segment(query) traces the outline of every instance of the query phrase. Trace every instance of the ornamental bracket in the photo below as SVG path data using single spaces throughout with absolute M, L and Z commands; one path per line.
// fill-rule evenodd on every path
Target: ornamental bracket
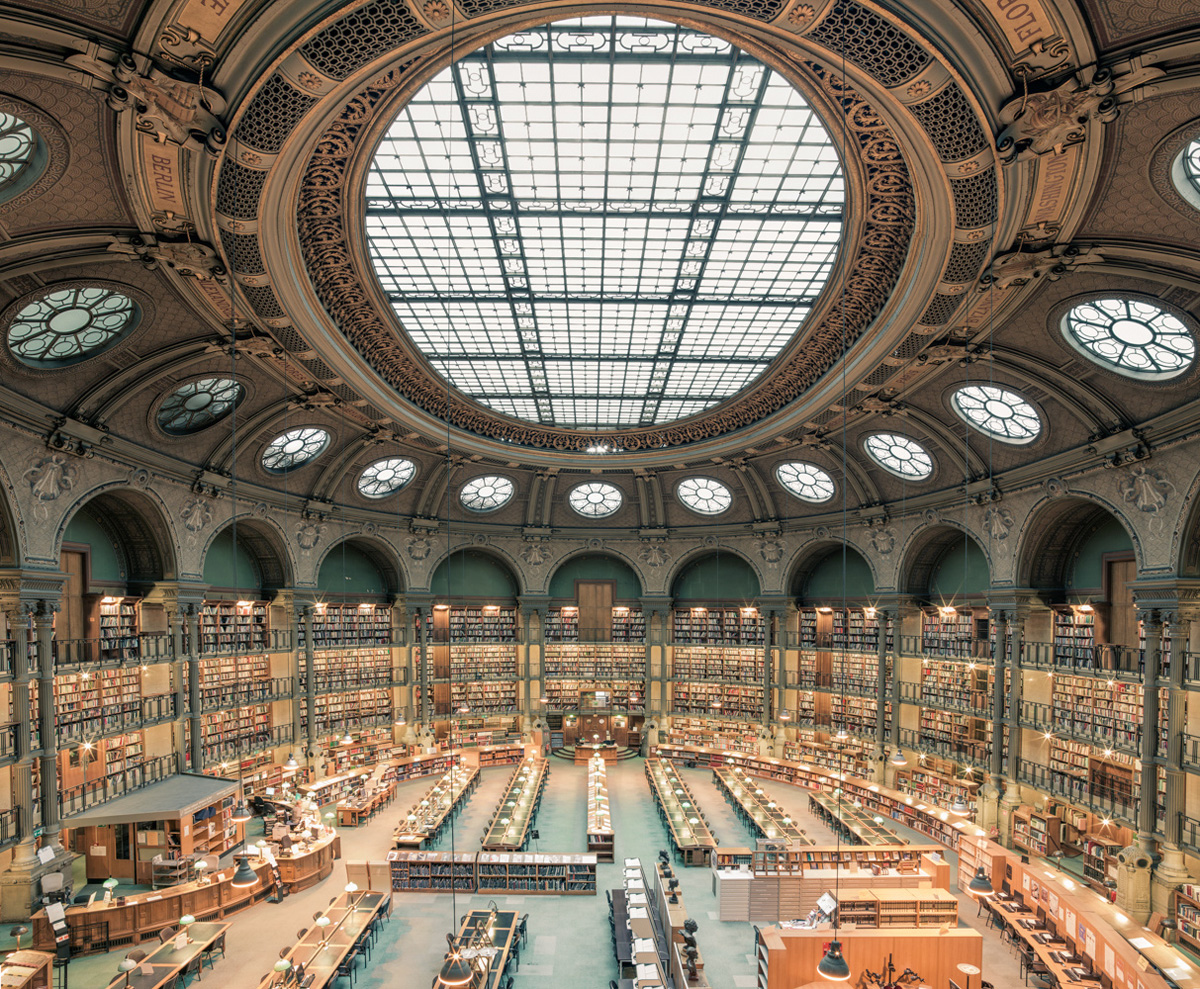
M 1015 286 L 1024 286 L 1037 280 L 1057 281 L 1062 275 L 1087 265 L 1101 264 L 1106 260 L 1098 248 L 1082 248 L 1075 245 L 1056 245 L 1045 250 L 1028 252 L 1018 249 L 996 257 L 981 277 L 981 286 L 985 288 L 993 287 L 1003 289 Z

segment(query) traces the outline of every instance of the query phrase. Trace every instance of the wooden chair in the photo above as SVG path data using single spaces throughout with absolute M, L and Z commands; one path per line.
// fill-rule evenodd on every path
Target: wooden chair
M 159 931 L 157 936 L 161 944 L 165 944 L 175 936 L 175 928 L 171 926 L 168 926 Z

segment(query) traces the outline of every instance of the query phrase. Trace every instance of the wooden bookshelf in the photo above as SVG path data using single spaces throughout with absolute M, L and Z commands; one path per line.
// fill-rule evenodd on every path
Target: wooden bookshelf
M 925 759 L 916 767 L 896 770 L 895 788 L 948 809 L 957 801 L 961 801 L 969 807 L 968 817 L 973 819 L 975 812 L 976 794 L 981 781 L 958 776 L 956 764 L 944 760 Z
M 921 695 L 922 705 L 961 711 L 974 712 L 983 717 L 991 717 L 993 672 L 990 667 L 982 664 L 924 659 L 922 666 Z
M 761 648 L 737 646 L 687 646 L 677 645 L 672 651 L 672 675 L 674 679 L 684 681 L 730 681 L 754 683 L 763 681 L 764 672 L 763 653 Z
M 860 890 L 842 893 L 837 907 L 839 923 L 847 927 L 862 928 L 878 928 L 897 927 L 908 928 L 939 927 L 946 923 L 956 928 L 958 919 L 958 900 L 950 891 L 942 889 L 886 889 Z
M 467 853 L 391 851 L 387 856 L 394 891 L 417 892 L 466 892 L 528 894 L 595 895 L 597 857 L 590 854 L 576 854 L 475 852 Z M 367 862 L 366 869 L 372 873 L 377 866 Z
M 261 601 L 212 601 L 203 603 L 199 617 L 200 647 L 201 654 L 220 654 L 266 652 L 269 648 L 268 604 Z
M 764 692 L 761 684 L 737 685 L 696 682 L 677 682 L 672 684 L 672 712 L 689 715 L 718 714 L 744 720 L 761 720 L 764 708 Z
M 612 823 L 606 778 L 606 764 L 603 759 L 593 758 L 588 765 L 587 852 L 595 854 L 598 861 L 613 862 L 615 855 L 615 838 Z
M 1185 945 L 1190 947 L 1193 951 L 1200 950 L 1200 885 L 1193 883 L 1185 883 L 1174 891 L 1173 901 L 1175 918 L 1178 926 L 1178 934 Z
M 675 645 L 702 644 L 721 644 L 762 645 L 765 641 L 765 623 L 756 608 L 731 608 L 715 607 L 679 609 L 674 610 L 672 629 L 673 633 L 672 640 Z
M 645 646 L 620 643 L 549 643 L 545 647 L 543 665 L 544 673 L 547 678 L 565 678 L 583 680 L 619 680 L 644 681 L 646 669 Z
M 99 644 L 99 658 L 101 662 L 124 661 L 136 661 L 139 656 L 139 599 L 130 597 L 102 597 L 97 604 L 97 625 Z
M 1013 818 L 1012 843 L 1017 847 L 1043 857 L 1049 857 L 1060 851 L 1062 823 L 1058 816 L 1037 811 L 1031 807 L 1026 806 L 1018 809 Z
M 1097 643 L 1097 630 L 1096 614 L 1095 610 L 1083 611 L 1077 609 L 1059 609 L 1054 612 L 1053 634 L 1054 659 L 1073 665 L 1090 666 L 1095 662 L 1095 647 Z
M 426 615 L 426 633 L 430 642 L 474 643 L 511 643 L 517 640 L 517 608 L 513 605 L 494 605 L 477 604 L 465 605 L 435 606 L 434 612 Z
M 982 609 L 977 617 L 971 609 L 959 609 L 953 612 L 936 609 L 922 613 L 922 652 L 931 656 L 957 656 L 968 657 L 979 653 L 978 642 L 989 639 L 987 609 Z
M 448 892 L 452 889 L 459 892 L 473 892 L 477 891 L 476 863 L 477 853 L 469 852 L 392 851 L 387 854 L 393 891 L 414 892 Z
M 677 716 L 672 718 L 667 734 L 668 741 L 679 744 L 702 746 L 754 754 L 758 752 L 758 735 L 762 725 L 743 722 L 714 720 Z
M 388 646 L 392 639 L 392 628 L 391 609 L 384 605 L 369 603 L 342 603 L 318 603 L 309 620 L 314 651 L 319 650 Z M 303 649 L 307 644 L 301 624 L 300 643 Z

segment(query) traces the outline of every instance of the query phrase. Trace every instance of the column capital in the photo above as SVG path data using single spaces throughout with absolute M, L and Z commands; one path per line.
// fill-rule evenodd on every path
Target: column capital
M 60 571 L 20 569 L 0 569 L 0 610 L 11 617 L 22 617 L 56 610 L 63 585 L 69 575 Z
M 1200 579 L 1170 577 L 1139 579 L 1130 585 L 1135 605 L 1140 612 L 1158 612 L 1158 620 L 1167 623 L 1200 619 Z

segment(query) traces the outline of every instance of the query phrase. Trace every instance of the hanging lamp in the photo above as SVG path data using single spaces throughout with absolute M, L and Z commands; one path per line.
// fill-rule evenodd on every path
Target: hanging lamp
M 235 888 L 246 888 L 256 885 L 259 881 L 259 877 L 249 863 L 250 854 L 244 853 L 238 856 L 240 861 L 231 881 L 231 886 Z

